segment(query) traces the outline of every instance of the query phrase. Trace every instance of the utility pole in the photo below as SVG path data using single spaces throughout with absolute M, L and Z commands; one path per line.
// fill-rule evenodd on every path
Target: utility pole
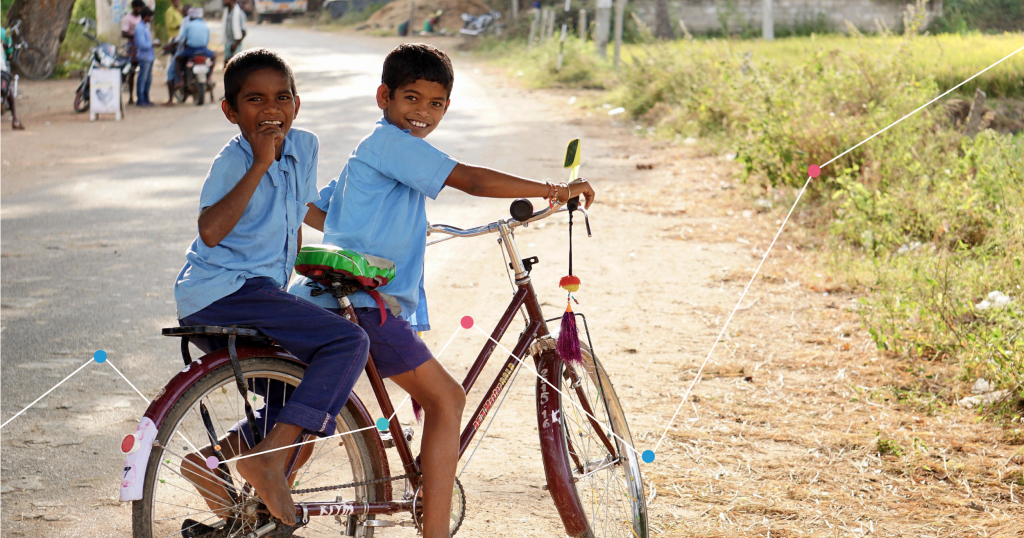
M 772 0 L 762 0 L 763 9 L 762 24 L 763 39 L 771 42 L 774 38 L 774 29 L 772 7 Z
M 514 21 L 518 20 L 519 14 L 519 0 L 511 0 L 511 12 L 512 20 Z
M 597 7 L 596 20 L 594 35 L 595 46 L 599 57 L 605 58 L 607 54 L 607 47 L 610 35 L 611 23 L 612 0 L 597 0 Z
M 620 61 L 620 53 L 622 42 L 623 32 L 624 16 L 627 0 L 616 0 L 615 7 L 615 19 L 614 36 L 615 40 L 614 55 L 614 65 L 618 68 Z

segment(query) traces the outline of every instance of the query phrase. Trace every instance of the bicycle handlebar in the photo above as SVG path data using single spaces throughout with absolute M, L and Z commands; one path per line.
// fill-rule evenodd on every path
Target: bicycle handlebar
M 529 218 L 521 221 L 514 218 L 503 219 L 484 225 L 466 229 L 443 224 L 428 224 L 427 234 L 437 233 L 448 234 L 448 237 L 429 242 L 427 246 L 458 237 L 473 237 L 501 231 L 502 226 L 512 229 L 549 217 L 556 213 L 570 211 L 565 207 L 566 203 L 556 203 L 555 205 L 533 213 Z M 578 209 L 583 212 L 587 223 L 588 235 L 590 235 L 589 216 L 585 208 L 579 207 Z

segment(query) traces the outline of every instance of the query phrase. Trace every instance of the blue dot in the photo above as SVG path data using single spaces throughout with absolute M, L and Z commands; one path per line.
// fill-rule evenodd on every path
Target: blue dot
M 381 431 L 387 431 L 389 427 L 389 423 L 388 419 L 382 417 L 376 420 L 376 424 L 377 428 Z
M 653 462 L 655 459 L 655 455 L 654 451 L 650 450 L 645 450 L 642 454 L 642 458 L 644 462 L 649 463 Z
M 103 350 L 99 350 L 94 353 L 94 358 L 95 362 L 100 363 L 104 363 L 107 359 L 107 353 Z

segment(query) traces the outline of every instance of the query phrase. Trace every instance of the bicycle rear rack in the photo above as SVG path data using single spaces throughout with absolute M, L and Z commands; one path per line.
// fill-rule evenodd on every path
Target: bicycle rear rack
M 238 391 L 242 397 L 249 428 L 255 445 L 259 443 L 262 439 L 252 407 L 247 397 L 248 389 L 243 375 L 238 357 L 236 345 L 237 338 L 241 337 L 261 343 L 271 343 L 272 341 L 257 329 L 245 327 L 203 326 L 185 326 L 173 328 L 164 328 L 161 333 L 165 336 L 180 337 L 182 357 L 186 366 L 190 365 L 192 361 L 188 344 L 191 336 L 227 337 L 227 347 Z M 212 429 L 212 423 L 209 418 L 204 405 L 200 405 L 200 411 L 211 439 L 211 447 L 221 462 L 224 458 L 217 448 L 216 434 Z

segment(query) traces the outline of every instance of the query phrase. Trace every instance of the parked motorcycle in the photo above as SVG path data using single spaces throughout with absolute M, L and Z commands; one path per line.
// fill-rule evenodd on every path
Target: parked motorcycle
M 499 34 L 501 25 L 497 22 L 501 17 L 500 11 L 489 11 L 491 12 L 476 16 L 466 13 L 460 14 L 463 21 L 463 26 L 459 33 L 473 36 L 477 36 L 485 34 Z
M 74 103 L 75 112 L 84 113 L 90 109 L 90 75 L 94 69 L 105 68 L 116 68 L 122 71 L 122 86 L 127 83 L 127 75 L 131 67 L 128 57 L 118 53 L 116 45 L 100 42 L 95 35 L 95 21 L 84 18 L 78 22 L 83 26 L 83 35 L 95 43 L 90 50 L 91 56 L 91 63 L 87 73 L 76 91 Z
M 188 58 L 183 71 L 179 73 L 181 83 L 175 90 L 175 98 L 180 103 L 185 102 L 189 96 L 192 96 L 196 106 L 203 105 L 205 101 L 205 95 L 208 91 L 210 98 L 210 102 L 214 102 L 214 95 L 213 91 L 214 83 L 209 76 L 213 68 L 213 58 L 208 58 L 205 54 L 199 53 Z

